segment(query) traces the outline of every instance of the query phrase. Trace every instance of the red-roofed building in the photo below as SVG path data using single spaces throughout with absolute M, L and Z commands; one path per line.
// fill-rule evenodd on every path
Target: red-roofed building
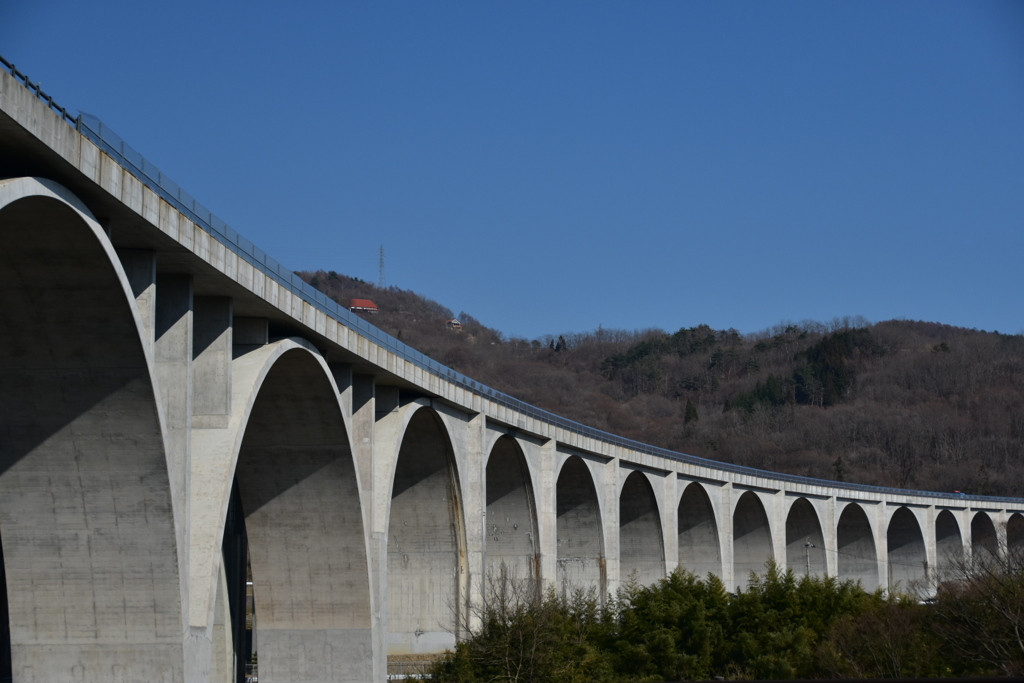
M 351 312 L 360 312 L 372 314 L 378 313 L 378 306 L 370 300 L 366 299 L 350 299 L 348 308 Z

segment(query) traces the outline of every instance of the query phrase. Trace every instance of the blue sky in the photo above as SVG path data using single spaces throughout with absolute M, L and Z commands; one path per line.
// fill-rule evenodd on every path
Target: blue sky
M 1024 327 L 1024 2 L 338 2 L 322 3 L 5 0 L 0 3 L 0 52 L 68 108 L 94 114 L 225 221 L 291 269 L 330 269 L 377 282 L 379 248 L 385 246 L 387 284 L 417 291 L 508 334 L 528 337 L 607 328 L 685 328 L 702 323 L 751 333 L 782 322 L 860 314 L 873 321 L 903 317 L 1019 334 Z

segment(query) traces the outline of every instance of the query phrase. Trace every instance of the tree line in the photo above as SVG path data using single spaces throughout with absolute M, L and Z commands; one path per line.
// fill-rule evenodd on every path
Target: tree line
M 900 593 L 866 592 L 855 583 L 830 577 L 798 576 L 771 564 L 743 590 L 730 594 L 714 574 L 702 579 L 680 570 L 651 586 L 627 585 L 614 600 L 602 605 L 593 592 L 540 593 L 530 581 L 518 581 L 504 570 L 489 578 L 484 605 L 475 612 L 476 622 L 469 636 L 433 666 L 433 680 L 449 683 L 504 681 L 567 683 L 612 683 L 728 679 L 859 678 L 905 678 L 941 676 L 1018 676 L 1024 673 L 1024 651 L 1019 634 L 1024 626 L 1024 560 L 1017 556 L 957 562 L 930 600 Z

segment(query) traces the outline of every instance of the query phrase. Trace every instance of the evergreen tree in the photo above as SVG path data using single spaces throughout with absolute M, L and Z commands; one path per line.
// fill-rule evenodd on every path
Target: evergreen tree
M 697 410 L 691 399 L 688 398 L 684 410 L 684 424 L 688 424 L 699 420 L 699 418 Z

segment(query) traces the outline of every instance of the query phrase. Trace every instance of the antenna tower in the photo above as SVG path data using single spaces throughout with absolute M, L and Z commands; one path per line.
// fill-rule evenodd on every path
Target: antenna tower
M 380 248 L 379 262 L 378 285 L 380 289 L 386 288 L 385 263 L 385 250 L 382 244 Z

